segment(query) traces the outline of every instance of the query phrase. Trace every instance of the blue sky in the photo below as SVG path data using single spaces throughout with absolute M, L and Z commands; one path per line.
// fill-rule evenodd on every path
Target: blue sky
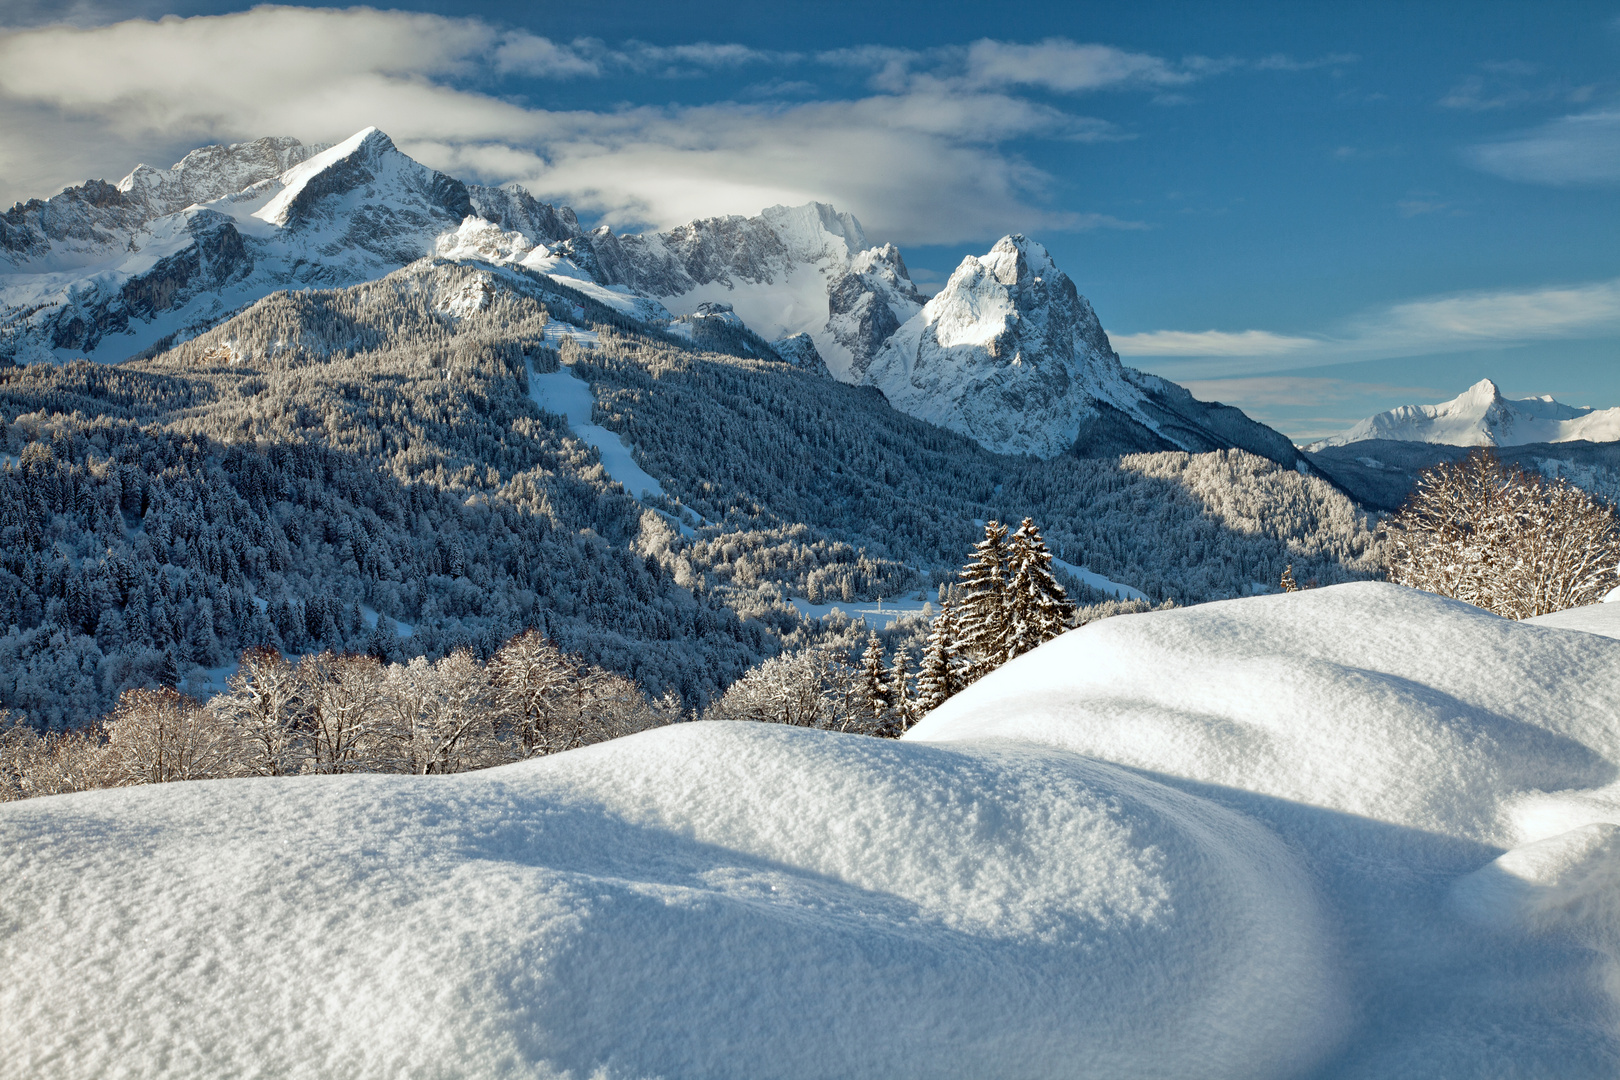
M 918 281 L 938 285 L 961 258 L 1016 230 L 1041 239 L 1091 300 L 1127 361 L 1239 406 L 1299 438 L 1330 432 L 1392 404 L 1445 399 L 1489 375 L 1511 396 L 1549 393 L 1576 404 L 1620 405 L 1620 4 L 761 4 L 404 4 L 392 9 L 255 8 L 205 3 L 0 3 L 0 200 L 46 194 L 91 176 L 120 177 L 138 160 L 165 165 L 196 144 L 277 133 L 328 142 L 375 123 L 417 158 L 470 180 L 517 181 L 594 219 L 629 229 L 818 198 L 856 212 L 873 239 L 899 242 Z

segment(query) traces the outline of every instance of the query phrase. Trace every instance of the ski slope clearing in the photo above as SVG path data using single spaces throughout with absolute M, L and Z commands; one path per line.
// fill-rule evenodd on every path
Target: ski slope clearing
M 541 408 L 565 416 L 571 429 L 583 440 L 597 449 L 604 470 L 638 500 L 646 495 L 664 496 L 665 492 L 658 480 L 639 466 L 619 434 L 592 422 L 594 401 L 589 384 L 575 376 L 569 367 L 561 367 L 558 371 L 545 374 L 529 372 L 530 396 Z
M 351 776 L 187 783 L 37 799 L 0 805 L 0 1036 L 8 1047 L 0 1075 L 211 1077 L 221 1075 L 632 1077 L 1613 1077 L 1620 1068 L 1616 951 L 1620 941 L 1620 641 L 1561 627 L 1508 622 L 1468 606 L 1384 584 L 1356 584 L 1107 619 L 1064 635 L 960 693 L 899 742 L 747 723 L 687 723 L 516 766 L 446 777 Z
M 806 598 L 790 596 L 789 601 L 800 614 L 808 619 L 818 619 L 826 617 L 834 611 L 838 611 L 857 621 L 863 622 L 875 630 L 887 629 L 904 615 L 919 615 L 929 608 L 931 602 L 923 597 L 882 600 L 878 602 L 865 601 L 813 604 Z

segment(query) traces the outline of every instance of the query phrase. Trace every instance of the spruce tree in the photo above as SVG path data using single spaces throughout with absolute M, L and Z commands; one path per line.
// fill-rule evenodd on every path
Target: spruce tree
M 970 658 L 967 682 L 973 681 L 1010 659 L 1011 625 L 1008 607 L 1008 528 L 999 522 L 993 520 L 986 523 L 984 539 L 975 545 L 973 558 L 961 571 L 961 604 L 958 620 L 957 642 L 959 650 Z
M 1009 545 L 1009 582 L 1007 603 L 1010 627 L 1007 658 L 1028 652 L 1064 631 L 1073 609 L 1064 591 L 1051 572 L 1052 556 L 1033 520 L 1025 517 Z
M 915 708 L 924 714 L 936 708 L 960 689 L 957 667 L 956 637 L 957 631 L 956 619 L 949 599 L 943 599 L 939 613 L 933 621 L 925 647 L 918 675 Z
M 907 654 L 903 648 L 896 651 L 889 675 L 888 694 L 891 713 L 893 720 L 890 733 L 896 736 L 904 734 L 915 721 L 915 705 L 910 692 Z
M 871 634 L 862 659 L 857 690 L 857 708 L 863 713 L 862 720 L 869 722 L 873 731 L 881 730 L 885 723 L 889 705 L 889 697 L 882 645 L 876 634 Z

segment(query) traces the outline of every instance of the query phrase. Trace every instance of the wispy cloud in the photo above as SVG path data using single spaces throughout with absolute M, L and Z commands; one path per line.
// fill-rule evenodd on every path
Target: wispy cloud
M 1351 53 L 1333 53 L 1313 58 L 1298 60 L 1285 54 L 1273 54 L 1255 61 L 1253 66 L 1261 70 L 1273 70 L 1291 72 L 1304 71 L 1327 67 L 1341 68 L 1359 62 L 1359 56 Z
M 1620 331 L 1620 279 L 1575 285 L 1477 292 L 1419 299 L 1363 313 L 1308 337 L 1252 330 L 1239 333 L 1159 331 L 1113 337 L 1115 347 L 1122 355 L 1164 358 L 1154 369 L 1177 379 L 1222 378 L 1361 360 L 1428 355 L 1519 345 L 1539 341 L 1584 339 Z
M 1465 155 L 1477 168 L 1517 181 L 1555 185 L 1605 185 L 1620 181 L 1620 110 L 1607 108 L 1563 117 L 1531 130 L 1471 147 Z
M 1337 378 L 1287 375 L 1283 376 L 1255 376 L 1202 380 L 1185 380 L 1180 383 L 1201 399 L 1243 403 L 1243 407 L 1317 407 L 1374 396 L 1392 397 L 1410 400 L 1425 400 L 1444 396 L 1444 392 L 1433 388 L 1358 381 Z
M 1320 342 L 1313 338 L 1281 335 L 1259 330 L 1232 332 L 1209 330 L 1200 332 L 1160 331 L 1115 336 L 1110 339 L 1116 351 L 1125 356 L 1186 357 L 1250 357 L 1283 355 L 1318 346 Z

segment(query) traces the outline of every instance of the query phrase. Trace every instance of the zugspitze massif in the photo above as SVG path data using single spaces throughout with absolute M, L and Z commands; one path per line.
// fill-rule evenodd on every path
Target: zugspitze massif
M 894 408 L 967 435 L 994 452 L 1048 458 L 1077 447 L 1085 453 L 1242 448 L 1288 465 L 1297 458 L 1291 442 L 1233 409 L 1198 401 L 1179 387 L 1122 366 L 1090 306 L 1040 244 L 1017 235 L 1005 238 L 982 258 L 967 258 L 937 295 L 924 303 L 894 246 L 868 247 L 859 221 L 824 204 L 769 208 L 754 218 L 715 218 L 644 236 L 581 229 L 572 211 L 538 202 L 523 191 L 464 184 L 410 160 L 380 130 L 368 129 L 335 146 L 318 150 L 282 137 L 198 150 L 165 172 L 142 165 L 115 186 L 98 181 L 16 206 L 1 217 L 0 356 L 17 363 L 82 356 L 109 362 L 188 339 L 272 291 L 357 284 L 428 256 L 520 268 L 570 287 L 646 326 L 667 331 L 677 316 L 699 315 L 702 304 L 728 305 L 745 326 L 802 363 L 814 362 L 794 336 L 807 333 L 821 364 L 840 381 L 878 387 Z

